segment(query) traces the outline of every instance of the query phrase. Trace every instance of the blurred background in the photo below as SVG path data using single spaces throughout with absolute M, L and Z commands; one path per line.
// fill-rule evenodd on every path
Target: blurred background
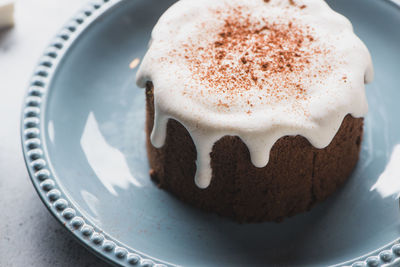
M 84 6 L 87 1 L 83 0 L 16 0 L 14 7 L 14 17 L 15 25 L 11 27 L 0 29 L 0 141 L 0 266 L 103 266 L 107 265 L 80 245 L 52 216 L 47 210 L 34 190 L 26 170 L 21 150 L 19 128 L 22 102 L 25 91 L 35 65 L 46 46 L 61 27 L 67 20 Z M 6 20 L 8 11 L 4 8 L 6 4 L 12 2 L 8 0 L 0 0 L 0 24 Z

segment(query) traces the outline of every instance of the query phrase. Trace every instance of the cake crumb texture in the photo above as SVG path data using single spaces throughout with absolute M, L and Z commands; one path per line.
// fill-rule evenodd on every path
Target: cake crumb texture
M 146 116 L 147 148 L 152 178 L 159 186 L 181 199 L 204 210 L 230 217 L 239 222 L 281 221 L 285 218 L 308 210 L 315 204 L 322 201 L 337 190 L 348 178 L 358 160 L 363 130 L 363 119 L 347 115 L 343 121 L 342 125 L 330 144 L 325 149 L 317 149 L 312 146 L 307 139 L 301 136 L 284 136 L 277 141 L 272 148 L 268 165 L 263 168 L 257 168 L 251 163 L 249 150 L 239 137 L 233 136 L 226 136 L 220 139 L 213 147 L 211 154 L 212 179 L 208 188 L 204 190 L 197 187 L 193 180 L 196 170 L 196 148 L 187 129 L 175 120 L 169 120 L 167 128 L 167 136 L 164 147 L 158 149 L 153 147 L 150 141 L 150 134 L 153 128 L 154 112 L 153 86 L 149 82 L 146 91 Z

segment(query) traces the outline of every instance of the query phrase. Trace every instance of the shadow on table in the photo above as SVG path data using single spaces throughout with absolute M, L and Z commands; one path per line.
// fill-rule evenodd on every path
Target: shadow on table
M 6 28 L 0 29 L 0 46 L 1 48 L 2 44 L 7 37 L 12 31 L 13 28 L 11 27 Z

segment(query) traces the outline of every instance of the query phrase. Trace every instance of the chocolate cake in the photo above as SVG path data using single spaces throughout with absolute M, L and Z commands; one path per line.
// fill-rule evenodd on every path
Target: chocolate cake
M 333 193 L 346 181 L 358 160 L 363 130 L 363 117 L 367 111 L 364 83 L 372 80 L 373 72 L 369 51 L 354 34 L 349 21 L 329 8 L 323 1 L 313 0 L 296 1 L 230 0 L 206 0 L 200 2 L 181 0 L 172 6 L 160 19 L 153 31 L 151 44 L 138 73 L 138 85 L 146 88 L 146 120 L 147 146 L 151 178 L 161 187 L 186 202 L 203 209 L 244 222 L 279 221 L 286 217 L 309 210 L 314 204 L 323 200 Z

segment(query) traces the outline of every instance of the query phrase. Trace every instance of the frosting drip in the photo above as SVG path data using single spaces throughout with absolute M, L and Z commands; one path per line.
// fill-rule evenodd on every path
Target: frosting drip
M 366 47 L 353 32 L 351 23 L 347 19 L 330 9 L 325 2 L 318 0 L 205 0 L 201 1 L 181 0 L 166 11 L 153 30 L 149 49 L 144 58 L 137 75 L 137 84 L 143 88 L 149 80 L 154 86 L 155 122 L 151 137 L 152 144 L 156 147 L 162 147 L 165 141 L 167 121 L 172 118 L 183 124 L 191 135 L 197 150 L 195 183 L 201 188 L 206 188 L 210 183 L 212 172 L 210 165 L 210 156 L 214 143 L 226 135 L 239 136 L 248 147 L 253 164 L 257 167 L 267 166 L 270 149 L 278 139 L 287 135 L 303 135 L 314 147 L 321 148 L 328 146 L 347 114 L 362 118 L 367 111 L 364 83 L 373 80 L 373 71 L 371 58 Z

